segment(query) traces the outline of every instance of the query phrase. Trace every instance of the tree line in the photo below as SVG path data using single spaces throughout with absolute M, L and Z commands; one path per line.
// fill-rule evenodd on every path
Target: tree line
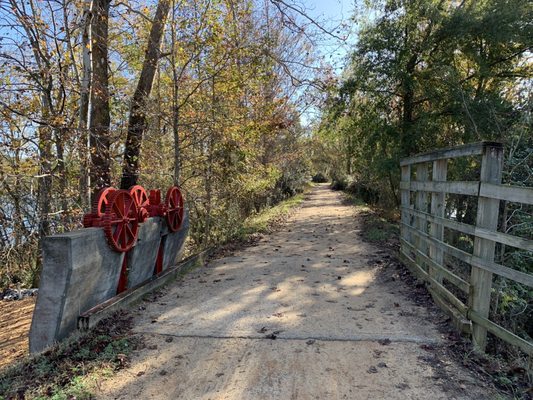
M 302 187 L 309 165 L 304 156 L 306 138 L 299 118 L 312 89 L 317 87 L 328 68 L 319 73 L 313 45 L 313 22 L 301 23 L 303 16 L 299 7 L 280 1 L 216 0 L 162 0 L 151 2 L 132 0 L 1 0 L 0 5 L 0 231 L 0 287 L 19 282 L 36 285 L 40 269 L 39 246 L 42 237 L 80 227 L 82 218 L 100 188 L 110 186 L 126 189 L 135 184 L 166 190 L 170 185 L 179 184 L 184 190 L 191 213 L 191 246 L 199 248 L 224 240 L 236 233 L 243 219 L 266 205 L 292 194 Z
M 360 3 L 352 19 L 358 31 L 357 42 L 349 56 L 339 84 L 329 90 L 321 119 L 314 131 L 314 160 L 334 180 L 337 187 L 346 187 L 369 202 L 398 214 L 400 173 L 399 160 L 404 157 L 439 148 L 486 140 L 503 142 L 506 148 L 503 182 L 533 187 L 533 127 L 532 123 L 533 89 L 533 7 L 530 1 L 516 0 L 453 1 L 441 0 L 377 0 Z M 533 337 L 533 292 L 527 287 L 496 277 L 491 311 L 493 318 L 529 340 Z M 498 230 L 526 238 L 533 239 L 533 207 L 503 201 Z M 448 195 L 446 201 L 446 217 L 475 225 L 476 201 L 470 196 Z M 533 253 L 498 245 L 497 260 L 520 271 L 533 272 Z M 449 180 L 477 180 L 479 176 L 479 160 L 467 158 L 451 162 L 448 168 Z M 473 237 L 446 232 L 446 240 L 467 251 L 472 251 Z M 468 278 L 467 271 L 455 260 L 449 260 L 459 275 Z

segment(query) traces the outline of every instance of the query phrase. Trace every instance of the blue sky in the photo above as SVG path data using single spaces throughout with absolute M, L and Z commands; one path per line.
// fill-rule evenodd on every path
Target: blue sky
M 354 22 L 349 20 L 353 15 L 355 0 L 292 0 L 290 4 L 296 4 L 305 9 L 307 15 L 320 23 L 324 27 L 329 30 L 334 30 L 337 35 L 336 27 L 340 27 L 343 22 L 347 23 L 348 27 L 354 30 Z M 353 48 L 353 44 L 355 41 L 355 34 L 353 31 L 349 36 L 347 41 L 343 42 L 329 36 L 323 36 L 323 40 L 317 43 L 317 49 L 324 57 L 324 61 L 333 66 L 337 74 L 341 75 L 346 64 L 346 56 Z M 305 110 L 301 117 L 301 122 L 305 127 L 317 119 L 321 115 L 318 107 L 312 107 Z M 348 33 L 345 28 L 338 36 L 343 36 Z
M 353 23 L 349 21 L 353 14 L 355 0 L 306 0 L 301 2 L 305 7 L 309 15 L 313 18 L 322 21 L 327 28 L 340 26 L 343 22 L 348 22 L 348 25 L 353 27 Z M 353 32 L 348 39 L 348 43 L 343 44 L 332 38 L 323 43 L 319 43 L 319 50 L 326 56 L 326 60 L 334 65 L 338 73 L 342 71 L 344 64 L 344 58 L 349 50 L 350 44 L 354 42 L 355 38 Z
M 354 0 L 305 0 L 305 6 L 313 15 L 318 17 L 323 16 L 330 19 L 341 21 L 350 17 L 352 13 L 354 2 Z

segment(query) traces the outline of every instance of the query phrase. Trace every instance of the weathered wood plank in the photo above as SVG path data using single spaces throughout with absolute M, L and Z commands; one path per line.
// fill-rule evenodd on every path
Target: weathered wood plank
M 455 307 L 462 315 L 466 316 L 468 308 L 465 304 L 446 288 L 440 283 L 433 279 L 429 276 L 428 278 L 431 286 L 437 293 Z
M 401 189 L 401 201 L 402 209 L 410 209 L 410 191 L 407 187 L 407 189 Z M 401 167 L 401 181 L 406 183 L 410 183 L 411 171 L 411 166 L 408 165 Z M 401 220 L 405 225 L 410 225 L 411 216 L 409 214 L 402 212 L 401 216 Z M 409 243 L 411 243 L 410 233 L 405 229 L 401 228 L 401 237 Z
M 500 232 L 498 232 L 487 229 L 476 227 L 474 233 L 475 236 L 497 242 L 528 251 L 533 251 L 533 240 L 526 239 Z
M 442 192 L 438 193 L 431 193 L 431 214 L 436 217 L 443 218 L 445 210 L 445 193 Z M 441 159 L 433 162 L 432 179 L 433 182 L 445 182 L 447 178 L 447 171 L 448 159 Z M 440 223 L 436 221 L 432 221 L 430 225 L 430 235 L 435 238 L 442 241 L 444 237 L 444 226 Z M 429 252 L 430 257 L 439 266 L 444 265 L 443 251 L 434 245 L 430 245 Z M 436 269 L 430 265 L 430 274 L 437 282 L 442 282 L 442 275 L 438 269 Z
M 483 269 L 531 287 L 533 287 L 533 275 L 529 274 L 506 267 L 502 265 L 479 258 L 445 243 L 435 239 L 424 233 L 418 231 L 412 227 L 405 227 L 410 230 L 412 235 L 426 240 L 427 243 L 432 242 L 439 246 L 448 254 L 458 259 L 476 267 Z
M 447 281 L 454 285 L 465 293 L 469 294 L 470 290 L 470 284 L 466 281 L 461 278 L 450 271 L 441 264 L 436 263 L 435 261 L 424 255 L 419 252 L 413 245 L 405 243 L 406 246 L 410 248 L 413 252 L 421 257 L 433 268 L 439 271 Z M 400 239 L 401 241 L 404 239 Z
M 434 301 L 450 316 L 455 319 L 456 326 L 462 331 L 467 333 L 471 333 L 470 324 L 462 318 L 462 315 L 466 315 L 466 307 L 457 299 L 462 305 L 462 311 L 460 311 L 443 298 L 442 294 L 435 287 L 430 285 L 428 288 Z M 409 255 L 400 253 L 400 259 L 415 276 L 425 282 L 428 282 L 430 278 L 428 273 L 421 268 Z M 448 290 L 444 288 L 447 292 L 451 294 Z
M 421 218 L 425 218 L 429 222 L 436 222 L 442 224 L 444 227 L 452 229 L 466 234 L 473 235 L 475 234 L 475 226 L 463 223 L 453 220 L 445 218 L 434 216 L 428 213 L 424 213 L 417 210 L 409 209 L 403 210 L 401 211 L 408 214 L 412 214 L 416 216 Z
M 486 268 L 479 267 L 472 261 L 471 275 L 470 279 L 472 291 L 469 300 L 469 304 L 470 308 L 484 318 L 488 318 L 490 307 L 493 273 Z M 500 184 L 501 180 L 503 164 L 503 147 L 484 146 L 483 151 L 480 176 L 480 183 Z M 478 200 L 476 220 L 476 227 L 496 231 L 498 222 L 500 200 L 496 199 L 479 196 Z M 473 257 L 478 258 L 490 264 L 493 262 L 495 253 L 495 243 L 496 242 L 475 236 L 474 242 Z M 480 350 L 484 351 L 486 346 L 486 339 L 487 331 L 485 326 L 474 323 L 473 328 L 473 332 L 472 337 L 475 344 Z
M 531 357 L 533 354 L 533 344 L 520 337 L 488 319 L 483 317 L 474 311 L 469 309 L 467 317 L 477 324 L 483 327 L 493 334 L 506 342 L 519 348 Z
M 466 334 L 471 335 L 472 331 L 472 322 L 464 316 L 456 309 L 451 305 L 443 299 L 438 294 L 435 290 L 429 288 L 430 293 L 435 303 L 447 314 L 452 318 L 452 323 L 457 329 Z
M 427 163 L 416 164 L 415 169 L 416 173 L 415 175 L 416 183 L 429 183 L 425 181 L 427 181 L 429 176 Z M 415 204 L 416 209 L 424 212 L 428 212 L 428 193 L 420 191 L 416 193 Z M 416 218 L 416 226 L 418 230 L 423 232 L 427 232 L 428 228 L 427 222 L 422 218 Z M 417 239 L 416 244 L 417 249 L 423 254 L 427 254 L 428 248 L 425 242 Z M 422 259 L 416 256 L 416 262 L 421 268 L 425 269 Z
M 420 154 L 400 160 L 400 166 L 408 165 L 425 162 L 429 162 L 441 159 L 448 159 L 466 156 L 481 155 L 485 146 L 498 146 L 502 147 L 502 143 L 484 141 L 465 145 L 445 148 L 425 153 Z
M 400 257 L 402 262 L 403 262 L 409 267 L 416 277 L 423 281 L 427 281 L 429 276 L 427 272 L 418 265 L 413 258 L 407 254 L 403 253 L 400 253 Z
M 509 185 L 503 185 L 491 183 L 482 182 L 480 185 L 480 190 L 479 195 L 485 197 L 494 199 L 505 200 L 509 202 L 514 202 L 528 204 L 533 204 L 533 188 L 513 186 Z
M 402 253 L 402 261 L 407 264 L 418 278 L 428 283 L 436 291 L 459 311 L 466 316 L 467 308 L 460 300 L 441 284 L 433 279 L 432 279 L 430 275 L 408 255 Z
M 446 218 L 436 217 L 428 213 L 424 213 L 420 211 L 412 209 L 402 209 L 402 213 L 404 212 L 414 216 L 426 218 L 428 222 L 436 222 L 441 224 L 445 227 L 470 235 L 476 236 L 497 242 L 528 251 L 533 251 L 533 240 L 530 240 L 504 233 L 476 227 L 475 226 L 463 223 Z
M 507 278 L 523 284 L 530 287 L 533 287 L 533 275 L 529 274 L 509 268 L 497 263 L 493 262 L 474 256 L 470 256 L 470 263 L 471 265 L 490 272 Z
M 488 315 L 493 273 L 533 288 L 533 275 L 512 269 L 494 262 L 495 243 L 499 243 L 528 251 L 533 251 L 533 240 L 518 237 L 497 231 L 497 225 L 500 200 L 533 205 L 533 188 L 527 188 L 500 184 L 503 160 L 503 147 L 501 143 L 482 142 L 469 145 L 442 149 L 402 159 L 400 163 L 402 167 L 402 180 L 400 188 L 405 196 L 402 200 L 402 217 L 401 258 L 418 277 L 428 283 L 430 292 L 435 300 L 442 308 L 463 313 L 468 312 L 472 323 L 472 332 L 474 341 L 481 350 L 485 349 L 487 331 L 520 348 L 533 357 L 533 344 L 521 338 L 489 320 Z M 462 223 L 444 217 L 444 203 L 446 193 L 477 196 L 478 202 L 476 226 Z M 446 167 L 448 158 L 482 155 L 480 182 L 446 182 Z M 444 242 L 444 227 L 474 236 L 474 252 L 470 254 Z M 443 266 L 444 252 L 471 265 L 470 283 L 457 276 Z M 442 278 L 469 294 L 469 309 L 452 293 L 442 285 Z M 433 162 L 433 176 L 431 182 L 427 180 L 427 162 Z M 410 181 L 410 165 L 415 165 L 417 180 Z M 410 192 L 416 192 L 415 208 L 409 202 Z M 427 209 L 427 193 L 431 193 L 431 213 Z M 403 171 L 409 171 L 409 176 L 404 176 Z M 428 222 L 430 226 L 429 235 L 427 231 Z M 416 224 L 410 224 L 413 218 Z M 425 265 L 430 266 L 426 272 Z
M 407 189 L 414 191 L 434 192 L 477 196 L 479 192 L 479 182 L 473 181 L 464 181 L 442 182 L 432 182 L 430 181 L 424 182 L 413 181 L 408 184 L 404 182 L 400 182 L 400 189 Z

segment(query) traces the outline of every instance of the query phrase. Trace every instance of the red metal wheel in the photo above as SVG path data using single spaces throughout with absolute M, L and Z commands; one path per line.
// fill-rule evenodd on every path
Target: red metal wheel
M 93 227 L 93 226 L 95 219 L 93 214 L 91 213 L 83 215 L 82 224 L 84 228 L 88 228 Z
M 109 200 L 105 208 L 105 214 L 103 218 L 104 233 L 111 247 L 118 252 L 125 252 L 132 248 L 135 244 L 137 239 L 139 223 L 137 217 L 138 216 L 137 207 L 133 198 L 127 190 L 116 190 L 110 195 Z
M 168 189 L 167 193 L 165 205 L 166 205 L 166 215 L 168 226 L 171 232 L 176 232 L 180 228 L 183 221 L 184 209 L 184 204 L 183 197 L 180 190 L 177 186 L 173 186 Z
M 132 196 L 134 200 L 137 207 L 144 207 L 148 205 L 149 203 L 149 199 L 147 191 L 141 186 L 139 185 L 135 185 L 131 187 L 130 186 L 129 192 Z
M 109 200 L 109 196 L 117 189 L 111 187 L 107 187 L 100 190 L 94 198 L 92 202 L 91 208 L 91 212 L 84 215 L 83 220 L 83 225 L 85 228 L 101 226 L 101 219 L 105 213 L 105 208 Z
M 144 188 L 139 185 L 135 185 L 129 188 L 129 192 L 131 196 L 132 196 L 137 207 L 138 213 L 138 221 L 141 223 L 145 221 L 149 217 L 149 213 L 146 208 L 149 206 L 149 198 L 148 194 Z
M 92 203 L 92 213 L 98 217 L 102 217 L 105 213 L 107 203 L 108 205 L 110 195 L 118 189 L 111 187 L 105 187 L 107 188 L 102 188 L 94 199 Z

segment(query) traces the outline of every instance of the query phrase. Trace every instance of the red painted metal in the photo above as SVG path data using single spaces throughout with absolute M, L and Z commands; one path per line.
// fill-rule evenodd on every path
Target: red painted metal
M 119 281 L 118 283 L 117 290 L 116 294 L 119 294 L 123 292 L 127 289 L 128 279 L 128 269 L 127 258 L 127 254 L 124 254 L 124 258 L 122 264 Z
M 112 187 L 108 187 L 101 189 L 93 200 L 91 208 L 91 212 L 83 216 L 83 226 L 87 228 L 90 227 L 102 227 L 103 225 L 102 217 L 104 216 L 107 204 L 108 204 L 110 196 L 116 189 Z
M 126 252 L 134 246 L 137 239 L 138 229 L 139 225 L 137 207 L 133 198 L 127 190 L 116 190 L 110 195 L 103 220 L 104 232 L 109 244 L 115 251 L 122 252 Z
M 156 189 L 154 190 L 150 190 L 149 199 L 149 204 L 153 206 L 157 206 L 161 204 L 161 194 L 160 190 Z
M 148 212 L 150 217 L 164 217 L 166 214 L 166 209 L 165 204 L 161 203 L 161 194 L 160 190 L 150 190 L 149 195 L 149 203 L 146 208 Z
M 139 185 L 134 185 L 129 190 L 130 195 L 132 196 L 137 207 L 138 213 L 138 219 L 139 223 L 145 222 L 148 217 L 149 219 L 149 211 L 146 209 L 149 205 L 149 199 L 148 195 L 146 191 L 143 187 Z
M 156 260 L 156 262 L 154 274 L 157 274 L 163 271 L 163 265 L 164 245 L 164 241 L 165 237 L 162 237 L 160 243 Z
M 183 221 L 184 209 L 184 204 L 183 197 L 180 190 L 178 186 L 173 186 L 168 189 L 167 193 L 165 205 L 166 205 L 166 215 L 168 227 L 170 231 L 174 232 L 178 231 L 181 226 Z
M 92 204 L 91 211 L 83 217 L 83 227 L 102 227 L 108 243 L 114 251 L 127 253 L 135 244 L 138 237 L 139 223 L 145 222 L 148 217 L 165 217 L 169 231 L 174 232 L 178 231 L 183 223 L 184 213 L 184 200 L 180 188 L 176 186 L 170 187 L 166 193 L 165 202 L 162 202 L 161 190 L 150 190 L 149 194 L 141 185 L 134 185 L 128 191 L 120 190 L 110 187 L 102 189 L 95 198 Z M 119 283 L 117 289 L 117 294 L 127 290 L 128 276 L 127 254 L 124 254 L 124 258 L 121 268 Z M 154 273 L 160 273 L 163 269 L 164 245 L 166 237 L 162 237 L 159 246 Z

